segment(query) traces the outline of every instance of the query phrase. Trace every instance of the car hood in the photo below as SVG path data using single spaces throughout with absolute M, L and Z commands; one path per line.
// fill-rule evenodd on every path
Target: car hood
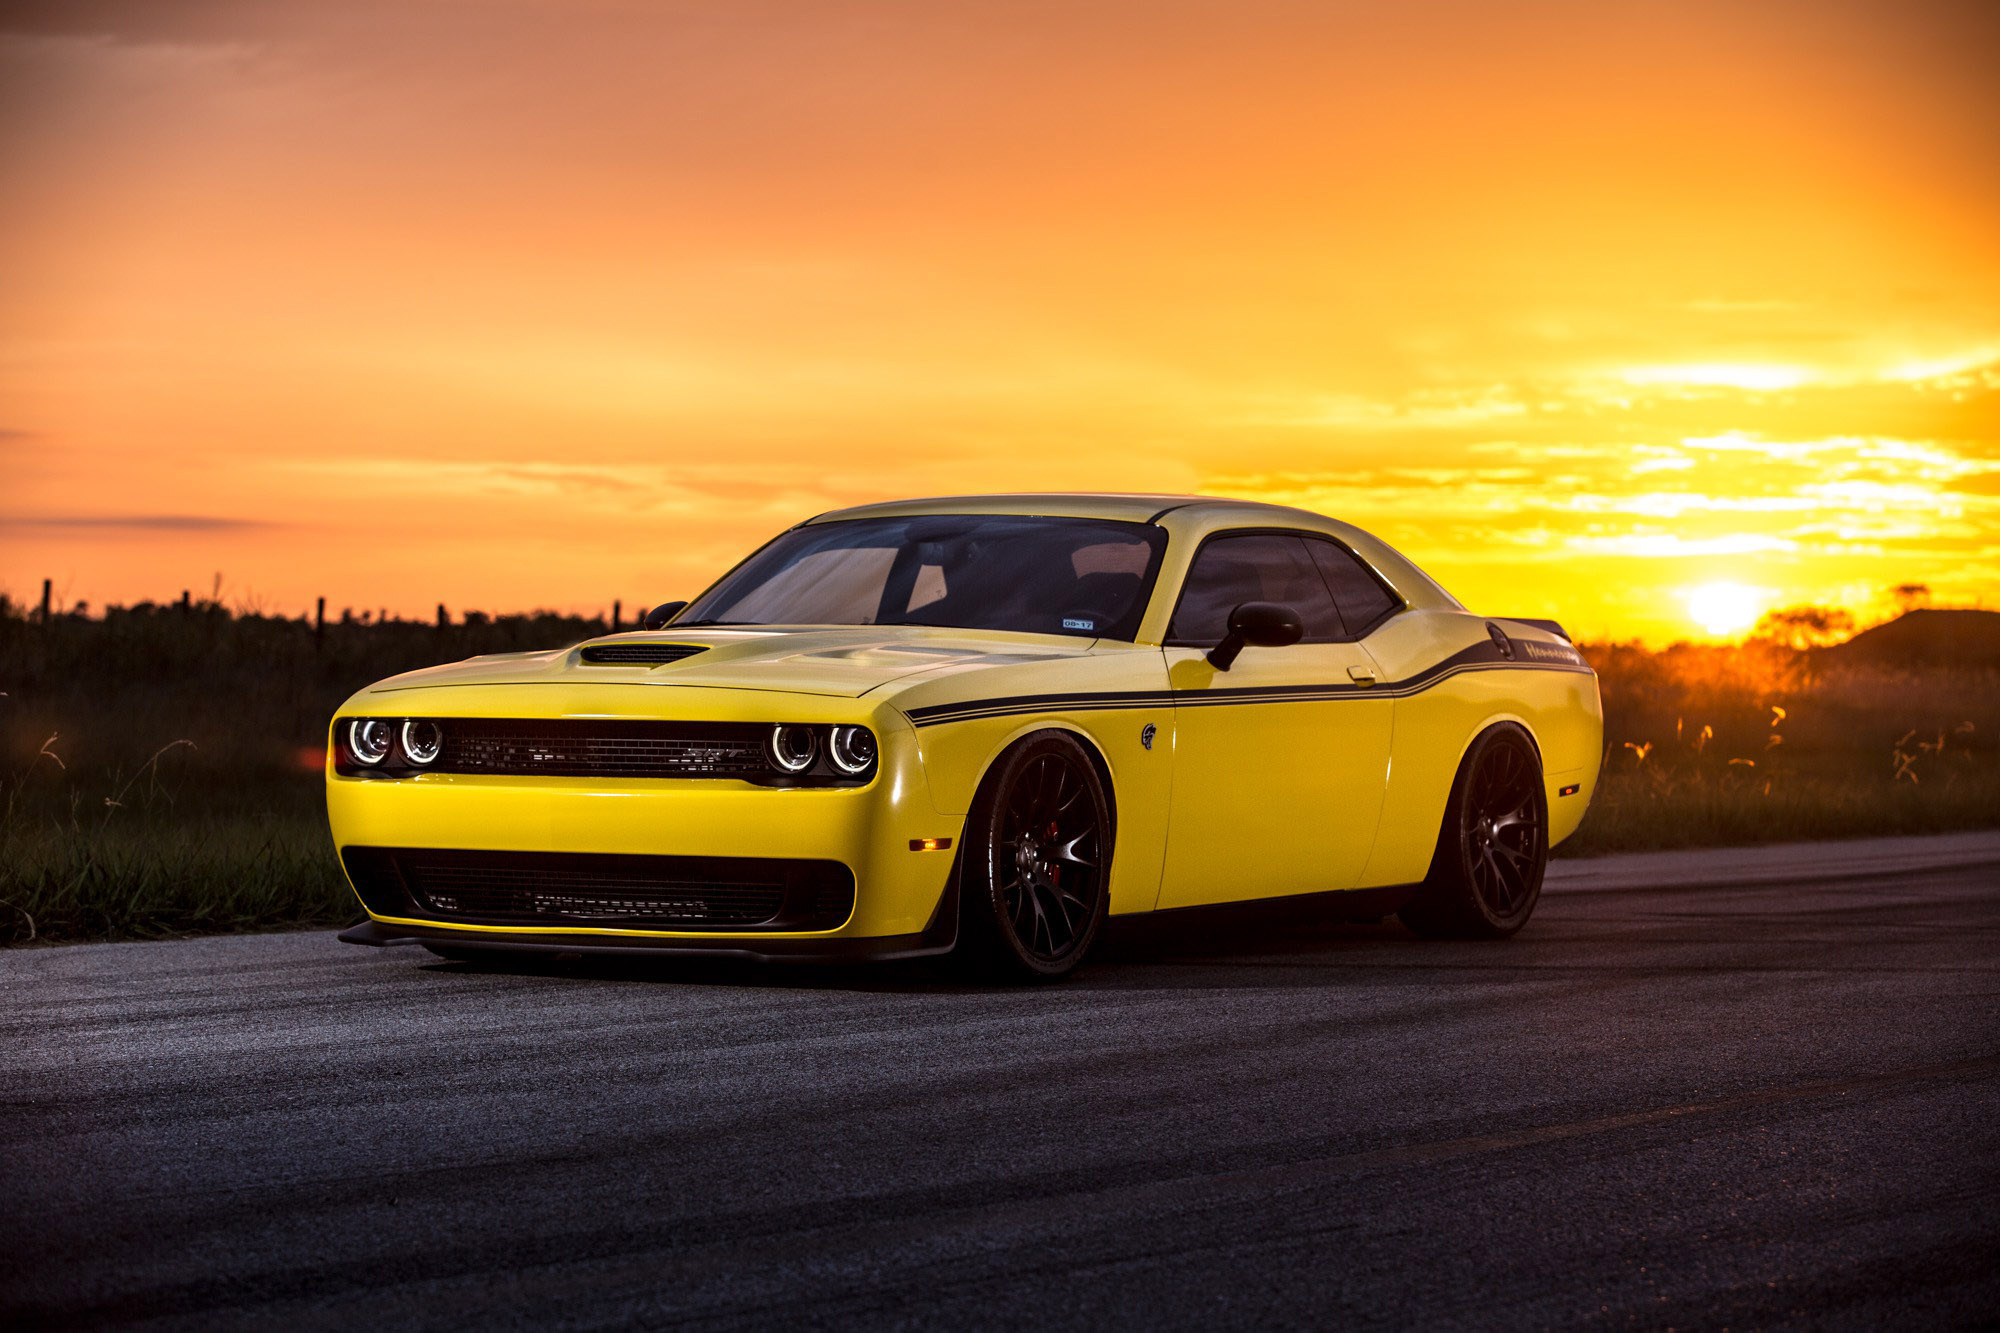
M 889 627 L 823 627 L 635 632 L 612 634 L 554 651 L 490 655 L 407 673 L 379 682 L 372 690 L 557 682 L 765 690 L 856 698 L 911 676 L 1081 656 L 1094 640 L 1034 634 L 971 631 L 914 626 Z M 677 660 L 655 664 L 590 662 L 585 650 L 611 644 L 694 649 Z

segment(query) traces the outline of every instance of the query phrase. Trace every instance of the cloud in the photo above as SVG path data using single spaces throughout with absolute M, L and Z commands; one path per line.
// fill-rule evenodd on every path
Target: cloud
M 1573 552 L 1603 555 L 1682 559 L 1694 557 L 1740 555 L 1796 551 L 1799 544 L 1789 538 L 1760 534 L 1743 533 L 1711 537 L 1690 538 L 1670 533 L 1629 533 L 1612 535 L 1585 534 L 1563 538 L 1564 544 Z
M 49 532 L 102 533 L 213 533 L 266 530 L 278 526 L 267 522 L 216 516 L 172 514 L 134 515 L 58 515 L 0 516 L 0 529 Z
M 247 6 L 236 0 L 178 0 L 166 5 L 153 0 L 12 0 L 0 18 L 0 34 L 93 38 L 132 43 L 227 41 L 249 31 L 276 26 L 254 6 Z
M 1972 494 L 2000 496 L 2000 471 L 1989 471 L 1961 478 L 1949 485 L 1948 489 Z
M 1739 436 L 1750 439 L 1877 436 L 1980 443 L 1990 452 L 2000 452 L 2000 363 L 1984 345 L 1974 351 L 1917 362 L 1877 357 L 1873 366 L 1815 366 L 1746 355 L 1742 359 L 1566 368 L 1550 365 L 1480 368 L 1469 365 L 1439 371 L 1446 382 L 1411 388 L 1367 390 L 1295 383 L 1241 402 L 1239 410 L 1214 417 L 1216 426 L 1260 435 L 1270 455 L 1293 454 L 1319 440 L 1375 444 L 1390 433 L 1424 447 L 1499 451 L 1519 444 L 1560 445 L 1582 438 L 1627 448 L 1663 439 Z
M 1764 363 L 1698 363 L 1677 365 L 1632 367 L 1621 372 L 1620 378 L 1629 385 L 1704 388 L 1732 388 L 1752 392 L 1778 391 L 1796 388 L 1813 381 L 1813 373 L 1804 367 Z
M 1265 416 L 1251 416 L 1245 424 L 1257 426 L 1344 428 L 1379 430 L 1445 430 L 1484 427 L 1493 422 L 1522 416 L 1531 409 L 1512 394 L 1506 385 L 1457 390 L 1426 390 L 1388 401 L 1357 395 L 1335 395 L 1297 405 Z
M 1506 457 L 1512 467 L 1417 466 L 1358 468 L 1342 471 L 1211 474 L 1205 488 L 1349 517 L 1405 550 L 1421 551 L 1451 573 L 1542 559 L 1637 560 L 1676 570 L 1715 568 L 1697 563 L 1730 560 L 1833 563 L 1885 556 L 1893 548 L 1931 560 L 1957 540 L 1981 556 L 2000 549 L 1999 473 L 1971 454 L 1971 446 L 1930 439 L 1843 436 L 1815 439 L 1773 439 L 1735 432 L 1648 445 L 1494 442 L 1460 451 L 1460 457 Z

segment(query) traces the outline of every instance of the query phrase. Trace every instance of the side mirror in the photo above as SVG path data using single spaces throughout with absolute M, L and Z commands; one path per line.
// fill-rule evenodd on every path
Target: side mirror
M 1207 655 L 1207 659 L 1217 670 L 1228 671 L 1245 645 L 1284 646 L 1297 643 L 1303 635 L 1303 624 L 1297 612 L 1288 606 L 1264 602 L 1247 602 L 1236 607 L 1229 616 L 1227 634 Z
M 688 606 L 687 601 L 673 601 L 660 604 L 645 614 L 640 623 L 641 628 L 647 630 L 657 630 L 665 627 L 667 623 Z

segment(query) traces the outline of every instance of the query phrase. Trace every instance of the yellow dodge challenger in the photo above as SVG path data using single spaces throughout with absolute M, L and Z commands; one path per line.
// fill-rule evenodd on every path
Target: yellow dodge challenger
M 649 952 L 824 960 L 959 954 L 982 969 L 1028 979 L 1064 976 L 1085 958 L 1109 917 L 1312 893 L 1344 915 L 1396 913 L 1420 935 L 1499 938 L 1518 931 L 1535 908 L 1550 847 L 1577 829 L 1598 778 L 1602 725 L 1597 679 L 1556 622 L 1474 615 L 1403 555 L 1358 528 L 1296 509 L 1228 500 L 1138 495 L 1015 495 L 882 503 L 818 516 L 778 535 L 694 601 L 656 607 L 640 629 L 554 651 L 493 655 L 389 678 L 349 698 L 332 721 L 326 778 L 333 842 L 368 919 L 340 938 L 367 945 L 415 943 L 454 959 L 506 950 Z

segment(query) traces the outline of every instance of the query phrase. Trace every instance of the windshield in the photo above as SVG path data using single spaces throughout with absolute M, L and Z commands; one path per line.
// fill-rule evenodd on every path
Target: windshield
M 776 538 L 687 608 L 673 625 L 708 624 L 806 625 L 920 625 L 1133 639 L 1166 540 L 1163 530 L 1144 524 L 1070 518 L 964 515 L 926 515 L 827 522 L 794 529 Z

